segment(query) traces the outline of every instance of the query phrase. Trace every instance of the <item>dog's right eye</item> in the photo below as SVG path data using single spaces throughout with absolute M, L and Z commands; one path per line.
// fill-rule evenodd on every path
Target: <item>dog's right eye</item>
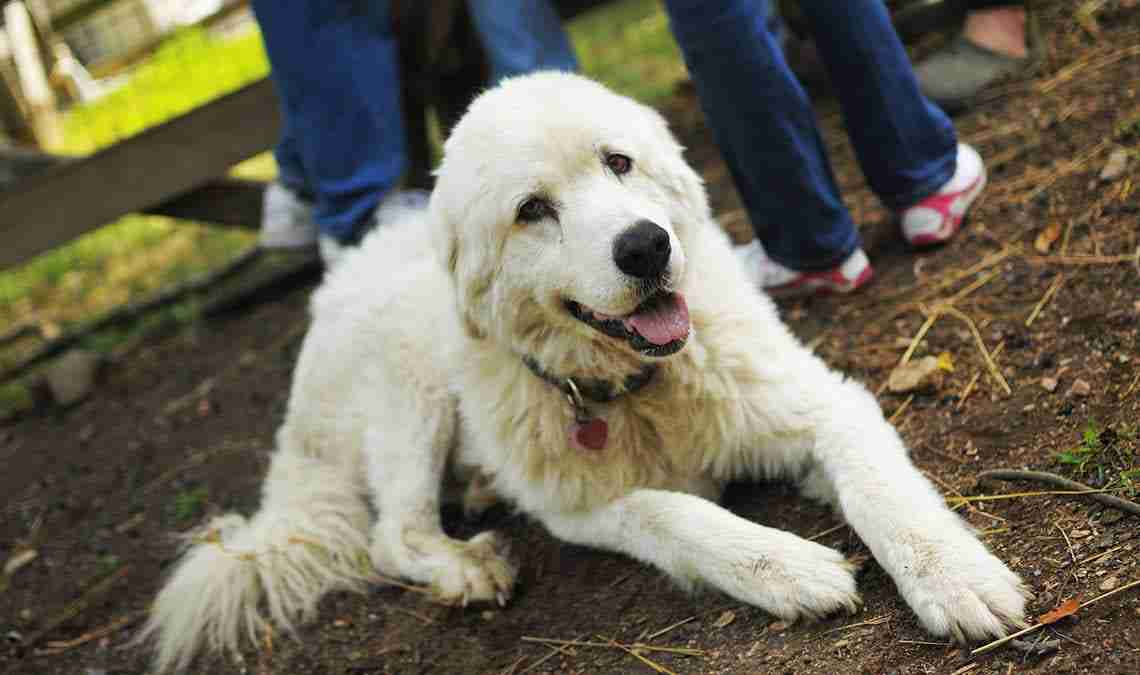
M 531 198 L 522 204 L 518 211 L 518 220 L 521 222 L 535 222 L 549 216 L 552 210 L 549 203 L 545 200 L 540 198 Z

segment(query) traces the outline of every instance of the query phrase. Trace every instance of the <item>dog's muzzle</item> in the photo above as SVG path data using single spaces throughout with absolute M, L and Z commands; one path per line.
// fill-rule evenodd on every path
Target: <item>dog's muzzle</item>
M 685 297 L 677 292 L 658 291 L 646 299 L 631 313 L 621 317 L 604 314 L 572 300 L 565 301 L 565 306 L 573 317 L 608 336 L 627 341 L 632 348 L 647 356 L 664 357 L 677 353 L 685 344 L 692 329 Z

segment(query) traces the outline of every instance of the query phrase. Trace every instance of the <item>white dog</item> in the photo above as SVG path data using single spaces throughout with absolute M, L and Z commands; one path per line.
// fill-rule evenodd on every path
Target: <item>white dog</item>
M 490 531 L 461 542 L 442 531 L 438 506 L 449 469 L 475 470 L 490 487 L 565 541 L 618 551 L 658 567 L 685 586 L 707 585 L 787 620 L 858 608 L 853 567 L 836 550 L 738 517 L 716 504 L 722 486 L 732 479 L 781 477 L 798 481 L 807 495 L 834 505 L 866 544 L 929 632 L 961 639 L 1000 636 L 1023 619 L 1026 592 L 1017 576 L 991 555 L 907 458 L 907 450 L 866 388 L 830 370 L 788 332 L 768 298 L 754 290 L 710 214 L 702 184 L 658 113 L 580 76 L 546 73 L 510 80 L 477 98 L 448 141 L 429 209 L 371 236 L 334 271 L 313 299 L 313 323 L 303 347 L 259 511 L 250 521 L 232 514 L 210 524 L 159 594 L 143 636 L 156 638 L 158 668 L 185 667 L 199 649 L 233 650 L 244 636 L 258 642 L 270 625 L 290 631 L 331 588 L 360 588 L 375 571 L 429 586 L 443 603 L 507 602 L 517 574 L 501 537 Z M 369 495 L 379 517 L 370 525 Z

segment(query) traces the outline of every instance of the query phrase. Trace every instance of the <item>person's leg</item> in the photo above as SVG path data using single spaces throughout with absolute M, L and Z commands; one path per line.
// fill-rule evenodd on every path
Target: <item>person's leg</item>
M 353 243 L 362 233 L 382 197 L 395 186 L 404 170 L 405 148 L 400 107 L 396 42 L 390 26 L 389 3 L 382 0 L 254 0 L 254 7 L 272 67 L 272 75 L 281 98 L 287 133 L 278 149 L 278 159 L 285 159 L 283 180 L 297 183 L 299 173 L 315 202 L 314 215 L 322 236 L 344 243 Z
M 848 131 L 868 183 L 885 204 L 899 213 L 903 234 L 911 244 L 922 246 L 944 243 L 956 233 L 969 206 L 985 186 L 985 169 L 980 157 L 974 149 L 958 143 L 953 125 L 945 113 L 921 94 L 916 76 L 884 4 L 879 0 L 851 0 L 840 4 L 823 0 L 801 0 L 801 6 L 816 35 L 819 50 L 841 102 Z
M 789 269 L 805 271 L 832 269 L 860 247 L 857 231 L 841 199 L 806 93 L 789 69 L 776 38 L 769 28 L 769 4 L 762 0 L 664 0 L 670 21 L 699 95 L 701 105 L 768 257 Z
M 560 19 L 549 0 L 469 0 L 468 5 L 477 32 L 487 54 L 493 83 L 505 77 L 540 70 L 576 71 L 579 66 Z
M 891 22 L 887 8 L 881 0 L 848 0 L 842 3 L 823 0 L 801 0 L 800 6 L 811 27 L 820 53 L 840 101 L 848 131 L 861 167 L 872 189 L 888 207 L 899 209 L 909 206 L 935 191 L 949 180 L 955 171 L 957 141 L 953 124 L 941 110 L 922 96 L 907 54 Z
M 967 0 L 967 14 L 962 34 L 976 44 L 996 52 L 1015 58 L 1024 58 L 1028 56 L 1026 24 L 1028 19 L 1024 0 Z

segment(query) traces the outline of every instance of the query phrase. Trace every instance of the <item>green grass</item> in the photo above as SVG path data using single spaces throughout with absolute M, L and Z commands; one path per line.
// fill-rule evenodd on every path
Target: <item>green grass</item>
M 209 499 L 209 492 L 207 486 L 198 486 L 191 489 L 184 490 L 176 495 L 170 507 L 170 514 L 177 524 L 184 524 L 196 519 L 202 514 Z
M 252 242 L 252 234 L 152 216 L 131 215 L 81 237 L 18 268 L 0 272 L 0 331 L 22 322 L 35 322 L 62 329 L 218 264 Z M 64 116 L 64 146 L 53 150 L 73 154 L 90 153 L 192 109 L 266 75 L 270 69 L 258 30 L 220 39 L 197 27 L 177 31 L 146 61 L 131 71 L 121 87 L 99 100 L 73 108 Z M 567 26 L 584 72 L 615 89 L 651 104 L 661 102 L 687 74 L 657 0 L 620 0 L 579 16 Z M 234 173 L 249 178 L 271 179 L 277 173 L 271 154 L 266 153 L 235 166 Z M 97 337 L 88 347 L 108 350 L 125 334 L 121 331 Z M 30 347 L 26 343 L 0 352 L 0 366 L 15 360 Z
M 1136 424 L 1121 423 L 1113 426 L 1102 427 L 1094 420 L 1090 420 L 1081 434 L 1080 442 L 1075 446 L 1056 455 L 1056 460 L 1061 464 L 1071 467 L 1076 474 L 1094 486 L 1118 490 L 1134 498 L 1140 488 L 1140 470 L 1137 441 L 1140 434 Z
M 656 0 L 624 0 L 608 4 L 577 17 L 567 27 L 584 73 L 620 92 L 650 104 L 658 103 L 671 94 L 677 84 L 688 77 L 678 48 L 671 34 L 665 14 Z

